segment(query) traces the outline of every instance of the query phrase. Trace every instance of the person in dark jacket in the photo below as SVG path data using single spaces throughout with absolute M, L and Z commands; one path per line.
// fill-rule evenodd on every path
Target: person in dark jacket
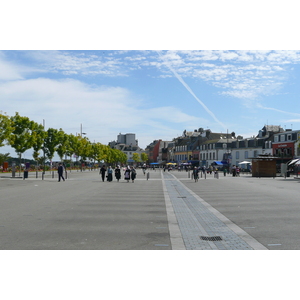
M 62 177 L 63 181 L 65 181 L 64 176 L 63 178 L 63 173 L 64 167 L 63 169 L 62 163 L 59 163 L 58 170 L 58 182 L 60 182 Z
M 105 177 L 106 169 L 104 164 L 100 169 L 99 175 L 100 173 L 101 175 L 103 183 L 105 180 Z
M 136 171 L 133 166 L 132 168 L 131 166 L 131 178 L 133 183 L 136 177 Z
M 194 167 L 193 172 L 193 177 L 196 183 L 198 181 L 199 177 L 199 169 L 196 167 Z
M 113 180 L 113 170 L 111 166 L 109 166 L 107 170 L 107 181 L 110 182 Z
M 118 182 L 120 180 L 121 176 L 121 170 L 119 165 L 118 165 L 115 170 L 115 176 Z

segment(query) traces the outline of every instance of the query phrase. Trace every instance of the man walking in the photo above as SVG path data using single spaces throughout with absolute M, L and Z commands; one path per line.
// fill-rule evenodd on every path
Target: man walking
M 99 174 L 101 174 L 102 179 L 103 183 L 105 179 L 105 174 L 106 170 L 105 165 L 103 165 L 100 170 Z
M 63 181 L 65 181 L 65 180 L 63 176 L 63 168 L 62 163 L 59 163 L 58 170 L 58 181 L 59 183 L 62 177 Z

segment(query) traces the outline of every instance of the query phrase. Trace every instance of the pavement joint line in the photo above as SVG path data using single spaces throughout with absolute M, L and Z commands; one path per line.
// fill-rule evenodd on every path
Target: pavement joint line
M 217 210 L 214 208 L 191 190 L 187 187 L 178 179 L 173 174 L 169 174 L 179 183 L 180 183 L 183 188 L 193 196 L 200 202 L 212 213 L 222 222 L 230 229 L 239 237 L 255 250 L 269 250 L 264 246 L 242 229 L 231 221 Z
M 164 177 L 162 171 L 161 172 L 162 183 L 165 202 L 167 215 L 169 231 L 170 233 L 171 249 L 174 250 L 184 250 L 188 249 L 185 246 L 184 242 L 179 226 L 169 195 L 167 191 L 167 190 Z

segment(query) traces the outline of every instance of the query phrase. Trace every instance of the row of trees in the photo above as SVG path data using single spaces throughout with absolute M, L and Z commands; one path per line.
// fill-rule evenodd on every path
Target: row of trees
M 64 156 L 69 156 L 72 161 L 73 154 L 82 161 L 90 160 L 96 162 L 104 161 L 109 164 L 113 164 L 118 162 L 122 163 L 126 163 L 128 157 L 122 151 L 110 148 L 109 146 L 98 143 L 91 143 L 87 137 L 83 137 L 80 135 L 67 134 L 60 128 L 59 130 L 52 128 L 45 130 L 43 125 L 37 123 L 31 120 L 27 117 L 20 116 L 17 111 L 15 115 L 10 117 L 5 113 L 0 113 L 0 148 L 6 144 L 11 146 L 19 156 L 20 162 L 22 155 L 26 150 L 33 149 L 33 157 L 36 162 L 42 164 L 47 159 L 52 160 L 56 151 L 62 162 Z M 141 158 L 147 160 L 145 156 Z M 135 157 L 138 162 L 139 158 Z

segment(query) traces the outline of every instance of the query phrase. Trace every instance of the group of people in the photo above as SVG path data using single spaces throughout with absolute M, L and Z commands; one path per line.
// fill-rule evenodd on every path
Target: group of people
M 232 174 L 235 178 L 236 175 L 237 177 L 240 176 L 240 168 L 238 166 L 234 165 L 232 167 Z
M 119 165 L 113 170 L 111 166 L 109 166 L 106 170 L 106 166 L 104 164 L 100 169 L 99 175 L 100 173 L 103 183 L 105 180 L 105 175 L 106 177 L 108 182 L 111 182 L 113 179 L 113 172 L 116 178 L 118 182 L 121 178 L 121 169 Z M 131 179 L 133 183 L 136 177 L 136 171 L 134 167 L 127 166 L 127 167 L 124 171 L 124 178 L 128 183 Z M 104 174 L 108 173 L 107 174 L 107 175 Z

